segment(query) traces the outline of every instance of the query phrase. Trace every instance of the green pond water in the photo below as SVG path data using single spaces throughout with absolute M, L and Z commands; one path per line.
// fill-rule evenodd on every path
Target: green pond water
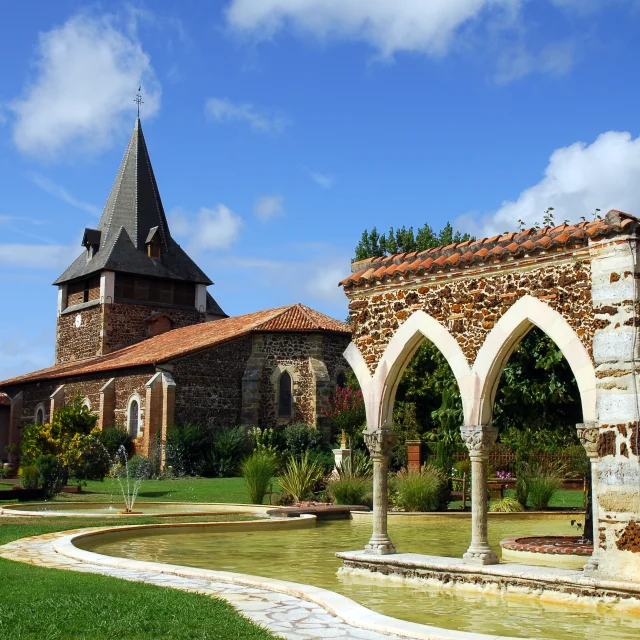
M 221 533 L 199 529 L 186 530 L 126 532 L 92 537 L 78 541 L 78 547 L 99 553 L 142 560 L 237 572 L 309 584 L 336 591 L 377 612 L 410 621 L 453 629 L 506 636 L 565 640 L 623 640 L 640 638 L 640 614 L 616 612 L 606 607 L 565 606 L 512 596 L 486 595 L 421 586 L 411 586 L 336 574 L 342 563 L 334 556 L 335 552 L 362 549 L 371 535 L 371 519 L 359 517 L 350 521 L 320 522 L 312 529 Z M 389 517 L 389 533 L 399 551 L 459 557 L 466 551 L 470 537 L 470 520 L 466 518 L 439 516 Z M 571 515 L 547 519 L 519 517 L 491 518 L 489 524 L 490 543 L 498 550 L 499 540 L 516 535 L 575 534 L 569 523 Z
M 15 505 L 8 506 L 7 511 L 17 511 L 34 512 L 46 514 L 100 516 L 107 515 L 121 515 L 125 507 L 123 503 L 90 503 L 50 502 L 46 503 Z M 242 513 L 251 513 L 250 507 L 242 506 L 235 507 L 231 505 L 189 503 L 168 503 L 136 502 L 133 510 L 134 514 L 144 515 L 173 514 L 194 514 L 198 513 L 209 514 Z

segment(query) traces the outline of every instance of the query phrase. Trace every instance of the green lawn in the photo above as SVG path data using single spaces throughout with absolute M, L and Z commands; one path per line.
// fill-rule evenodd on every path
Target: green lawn
M 227 639 L 268 640 L 275 637 L 241 616 L 228 604 L 210 597 L 141 583 L 136 583 L 103 576 L 42 568 L 0 559 L 0 638 L 41 639 L 140 639 L 170 638 L 181 639 Z M 22 537 L 65 530 L 78 525 L 78 521 L 60 517 L 40 518 L 36 517 L 0 518 L 0 545 Z M 247 519 L 247 516 L 213 516 L 205 518 L 136 518 L 136 524 L 194 521 L 206 521 Z M 131 524 L 131 518 L 87 518 L 82 520 L 81 527 Z
M 213 503 L 249 503 L 249 496 L 243 478 L 183 478 L 168 480 L 147 480 L 143 482 L 138 495 L 138 500 L 143 501 Z M 80 494 L 61 493 L 54 500 L 61 501 L 122 502 L 122 494 L 117 480 L 108 477 L 103 481 L 89 481 Z M 278 488 L 275 479 L 272 486 L 275 492 Z M 267 495 L 264 503 L 268 502 Z

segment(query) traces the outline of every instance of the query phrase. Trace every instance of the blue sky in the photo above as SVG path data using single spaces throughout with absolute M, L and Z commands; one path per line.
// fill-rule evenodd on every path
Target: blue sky
M 430 224 L 437 230 L 448 221 L 479 236 L 515 229 L 519 218 L 533 224 L 553 205 L 558 219 L 576 220 L 598 208 L 640 212 L 639 67 L 639 0 L 222 0 L 206 2 L 193 0 L 90 4 L 68 0 L 22 2 L 6 0 L 0 25 L 0 216 L 0 379 L 53 363 L 56 291 L 50 284 L 79 253 L 82 229 L 96 225 L 134 123 L 136 87 L 143 85 L 142 123 L 172 232 L 216 284 L 210 290 L 228 314 L 237 314 L 299 301 L 339 318 L 346 317 L 346 298 L 335 284 L 348 273 L 352 252 L 364 228 Z

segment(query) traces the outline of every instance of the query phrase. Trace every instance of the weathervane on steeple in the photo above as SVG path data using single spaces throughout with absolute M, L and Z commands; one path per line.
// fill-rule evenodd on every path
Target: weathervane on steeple
M 140 93 L 141 89 L 141 85 L 140 87 L 139 85 L 138 92 L 134 101 L 137 105 L 137 113 L 139 119 L 140 111 L 140 105 L 144 103 L 142 99 L 142 97 Z

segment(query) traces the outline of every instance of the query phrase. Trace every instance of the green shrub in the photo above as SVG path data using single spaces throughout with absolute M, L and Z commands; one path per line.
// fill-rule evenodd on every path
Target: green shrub
M 324 451 L 315 451 L 310 453 L 310 460 L 317 463 L 322 469 L 322 476 L 330 474 L 333 470 L 335 465 L 335 458 L 332 452 Z
M 582 445 L 576 445 L 565 448 L 564 453 L 568 460 L 567 465 L 567 475 L 573 478 L 584 478 L 588 477 L 590 470 L 590 462 L 585 449 Z
M 225 428 L 214 433 L 211 451 L 211 463 L 208 470 L 214 477 L 230 477 L 235 475 L 239 470 L 242 460 L 249 453 L 252 444 L 245 427 L 241 426 Z
M 354 477 L 368 479 L 372 477 L 373 473 L 373 464 L 370 458 L 362 451 L 354 450 L 351 455 L 343 460 L 341 465 L 336 468 L 338 475 L 341 480 Z
M 91 434 L 75 434 L 67 443 L 66 449 L 61 458 L 70 475 L 77 480 L 103 480 L 108 473 L 112 462 L 107 452 L 96 436 Z
M 251 504 L 262 504 L 268 487 L 276 471 L 276 460 L 273 454 L 265 450 L 257 450 L 242 462 L 242 472 L 248 491 Z
M 311 459 L 308 451 L 300 458 L 291 456 L 282 475 L 278 479 L 279 485 L 283 492 L 291 496 L 294 502 L 298 502 L 306 499 L 310 497 L 317 482 L 322 477 L 323 471 L 321 465 Z
M 531 463 L 523 466 L 522 480 L 526 486 L 529 504 L 533 509 L 538 510 L 546 509 L 553 495 L 560 487 L 563 481 L 565 469 L 562 465 L 553 464 Z
M 409 471 L 405 469 L 397 473 L 395 485 L 397 493 L 396 503 L 402 510 L 422 512 L 438 510 L 441 499 L 440 494 L 446 482 L 446 478 L 441 470 L 432 465 L 425 464 L 419 471 Z
M 19 471 L 19 475 L 21 482 L 22 487 L 25 489 L 37 489 L 39 484 L 39 474 L 38 470 L 35 466 L 31 465 L 20 467 Z
M 308 452 L 313 452 L 322 446 L 322 439 L 321 435 L 317 429 L 305 423 L 300 422 L 288 425 L 284 430 L 284 439 L 287 452 L 293 456 L 300 456 Z
M 39 483 L 43 490 L 45 499 L 50 499 L 55 495 L 61 491 L 67 480 L 66 470 L 56 455 L 48 454 L 37 457 L 34 464 L 38 472 L 39 479 Z
M 186 423 L 182 425 L 171 425 L 168 430 L 165 445 L 165 457 L 167 466 L 171 466 L 176 475 L 201 475 L 210 462 L 212 439 L 211 431 L 195 424 Z
M 361 477 L 350 476 L 342 478 L 329 483 L 327 489 L 327 493 L 333 500 L 335 504 L 344 505 L 362 505 L 371 506 L 372 490 L 372 485 L 371 480 Z
M 111 458 L 112 460 L 122 445 L 125 449 L 128 457 L 131 457 L 134 453 L 135 449 L 132 437 L 126 429 L 117 427 L 112 427 L 99 432 L 98 437 L 99 440 L 106 450 Z
M 522 504 L 515 499 L 510 497 L 505 497 L 497 501 L 490 503 L 489 508 L 489 512 L 499 512 L 503 513 L 518 512 L 524 511 Z

